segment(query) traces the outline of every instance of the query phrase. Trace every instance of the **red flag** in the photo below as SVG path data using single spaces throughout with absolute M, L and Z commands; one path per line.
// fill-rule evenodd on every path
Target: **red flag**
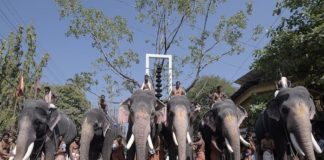
M 21 74 L 18 86 L 16 92 L 16 96 L 18 97 L 23 95 L 24 93 L 24 81 L 23 74 Z

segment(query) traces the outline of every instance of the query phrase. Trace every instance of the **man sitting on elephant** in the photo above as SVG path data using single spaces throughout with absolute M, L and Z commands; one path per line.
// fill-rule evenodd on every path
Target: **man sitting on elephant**
M 186 94 L 185 90 L 181 87 L 180 86 L 180 81 L 177 81 L 176 84 L 176 86 L 172 89 L 171 94 L 171 96 L 177 96 L 186 95 Z
M 222 91 L 222 86 L 219 85 L 219 87 L 218 85 L 216 91 L 213 95 L 213 100 L 214 102 L 221 101 L 227 98 L 226 94 Z
M 46 86 L 45 89 L 45 94 L 44 98 L 45 102 L 46 102 L 48 103 L 50 108 L 56 108 L 56 106 L 54 105 L 56 102 L 56 98 L 57 98 L 56 96 L 51 90 L 49 86 Z
M 149 76 L 147 75 L 145 75 L 144 80 L 144 82 L 141 87 L 141 90 L 153 90 L 153 86 L 152 85 L 149 81 Z
M 100 108 L 104 111 L 103 112 L 107 114 L 108 106 L 105 100 L 105 96 L 103 95 L 101 95 L 99 100 L 99 104 Z

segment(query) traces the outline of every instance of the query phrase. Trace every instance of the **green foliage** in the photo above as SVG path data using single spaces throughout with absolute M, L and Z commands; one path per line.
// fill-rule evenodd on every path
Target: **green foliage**
M 248 113 L 248 117 L 244 120 L 241 126 L 244 127 L 250 128 L 254 128 L 256 122 L 263 109 L 266 107 L 268 101 L 273 97 L 273 93 L 268 93 L 264 94 L 260 94 L 256 95 L 256 94 L 252 96 L 251 97 L 250 103 L 247 108 L 246 107 Z
M 18 106 L 21 104 L 24 99 L 29 99 L 36 98 L 37 95 L 35 91 L 36 90 L 35 85 L 40 80 L 43 70 L 47 63 L 49 56 L 47 53 L 41 58 L 40 62 L 36 62 L 35 57 L 37 56 L 36 49 L 36 37 L 35 30 L 33 26 L 27 26 L 26 29 L 19 27 L 17 33 L 11 32 L 7 39 L 3 40 L 0 45 L 0 107 L 1 111 L 0 116 L 0 131 L 3 131 L 5 129 L 13 129 L 16 122 L 17 115 L 20 109 Z M 16 97 L 15 95 L 19 80 L 20 75 L 23 75 L 24 79 L 24 97 Z M 26 51 L 24 51 L 22 46 L 26 46 Z
M 189 53 L 175 58 L 174 69 L 173 71 L 175 76 L 180 75 L 184 66 L 193 68 L 192 73 L 188 73 L 188 77 L 192 77 L 192 83 L 185 89 L 188 91 L 193 87 L 200 77 L 200 73 L 210 64 L 215 62 L 225 55 L 233 55 L 241 53 L 244 49 L 239 41 L 243 38 L 243 30 L 246 29 L 248 17 L 252 12 L 252 2 L 248 0 L 245 7 L 229 16 L 225 16 L 215 12 L 226 3 L 226 0 L 211 0 L 203 1 L 181 0 L 166 1 L 160 0 L 136 0 L 136 8 L 138 12 L 137 20 L 144 23 L 147 22 L 157 31 L 156 37 L 145 42 L 152 44 L 157 54 L 170 54 L 170 48 L 174 46 L 179 46 L 183 39 L 190 39 Z M 92 46 L 98 49 L 101 56 L 97 61 L 108 71 L 105 79 L 108 85 L 107 89 L 110 96 L 116 96 L 123 88 L 131 92 L 141 84 L 128 74 L 132 66 L 139 63 L 138 54 L 131 50 L 124 53 L 119 52 L 118 48 L 121 42 L 132 42 L 132 33 L 127 26 L 126 20 L 119 16 L 113 17 L 105 16 L 102 11 L 91 8 L 87 8 L 82 5 L 80 0 L 55 0 L 59 7 L 61 18 L 71 18 L 69 29 L 66 35 L 78 38 L 82 36 L 89 36 L 92 40 Z M 193 30 L 200 29 L 200 31 L 191 32 L 197 35 L 181 35 L 181 32 L 186 24 Z M 217 23 L 213 24 L 207 24 L 212 17 L 221 17 Z M 261 32 L 261 27 L 258 27 L 254 33 L 254 37 Z M 216 47 L 225 48 L 228 50 L 222 51 Z M 157 61 L 156 64 L 161 62 L 164 66 L 164 61 Z M 166 82 L 166 76 L 164 76 L 163 82 Z
M 275 14 L 280 14 L 284 10 L 289 10 L 291 15 L 286 18 L 283 18 L 280 25 L 269 32 L 269 36 L 271 37 L 271 41 L 264 49 L 258 50 L 254 53 L 256 60 L 253 65 L 252 68 L 264 73 L 268 80 L 274 80 L 278 78 L 278 71 L 280 71 L 291 80 L 294 82 L 298 81 L 310 88 L 320 91 L 324 90 L 324 76 L 323 72 L 324 68 L 324 58 L 323 54 L 324 46 L 324 1 L 313 0 L 307 1 L 297 1 L 289 0 L 287 1 L 283 1 L 277 4 L 277 7 L 274 11 Z
M 110 94 L 110 96 L 117 96 L 123 85 L 125 89 L 128 86 L 140 87 L 140 84 L 129 76 L 126 71 L 130 69 L 133 64 L 139 64 L 138 54 L 131 50 L 128 50 L 124 52 L 119 52 L 119 46 L 121 41 L 130 43 L 133 39 L 132 32 L 128 29 L 127 24 L 125 19 L 119 16 L 111 17 L 106 16 L 103 12 L 93 8 L 89 8 L 83 7 L 79 0 L 55 0 L 59 6 L 61 18 L 67 18 L 71 16 L 69 29 L 65 35 L 70 36 L 77 38 L 88 36 L 92 39 L 91 45 L 98 50 L 100 54 L 100 58 L 96 60 L 100 67 L 108 67 L 107 76 L 105 76 L 105 80 L 111 87 L 106 89 Z M 109 75 L 115 75 L 118 77 L 112 77 Z

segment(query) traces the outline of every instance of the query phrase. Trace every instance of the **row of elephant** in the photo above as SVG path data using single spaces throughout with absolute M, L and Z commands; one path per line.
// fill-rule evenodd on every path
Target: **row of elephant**
M 191 137 L 193 133 L 193 123 L 197 116 L 196 108 L 190 102 L 186 96 L 179 96 L 171 97 L 166 105 L 156 99 L 153 92 L 149 91 L 138 90 L 129 98 L 120 104 L 119 110 L 118 123 L 129 123 L 126 141 L 127 155 L 127 159 L 147 160 L 149 155 L 149 150 L 153 148 L 152 138 L 157 134 L 163 135 L 168 149 L 169 159 L 173 160 L 180 159 L 178 160 L 192 159 L 192 155 L 193 151 L 189 145 L 192 142 Z M 267 131 L 274 140 L 276 148 L 275 152 L 277 159 L 287 159 L 287 144 L 291 142 L 295 150 L 310 160 L 315 160 L 314 150 L 320 153 L 321 151 L 312 134 L 312 127 L 310 121 L 314 116 L 315 112 L 315 106 L 309 93 L 305 87 L 298 86 L 294 88 L 285 88 L 281 89 L 276 97 L 269 101 L 267 107 L 260 115 L 255 126 L 255 131 L 258 142 L 263 138 Z M 64 114 L 55 109 L 49 108 L 46 102 L 39 100 L 33 100 L 24 102 L 24 107 L 19 117 L 18 126 L 17 152 L 16 153 L 15 160 L 38 159 L 43 148 L 45 154 L 46 160 L 54 160 L 54 155 L 58 141 L 58 136 L 63 135 L 65 143 L 69 144 L 76 135 L 76 128 L 72 121 Z M 205 142 L 205 154 L 207 160 L 211 159 L 211 143 L 212 137 L 217 137 L 217 148 L 221 150 L 226 149 L 230 154 L 231 159 L 240 160 L 240 141 L 245 145 L 250 145 L 240 135 L 239 126 L 247 116 L 245 109 L 239 106 L 235 105 L 233 101 L 229 99 L 214 103 L 210 110 L 203 115 L 199 128 Z M 97 160 L 101 154 L 103 160 L 110 160 L 111 148 L 115 136 L 120 133 L 120 129 L 113 122 L 101 109 L 92 109 L 86 113 L 82 125 L 80 155 L 81 160 Z

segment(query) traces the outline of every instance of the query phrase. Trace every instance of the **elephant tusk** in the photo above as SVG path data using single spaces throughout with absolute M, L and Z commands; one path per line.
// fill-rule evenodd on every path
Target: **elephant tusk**
M 10 160 L 14 160 L 14 157 L 16 153 L 16 145 L 12 151 L 13 155 L 14 156 L 10 156 L 9 159 Z
M 321 155 L 322 151 L 320 147 L 314 137 L 312 133 L 311 135 L 312 141 L 314 149 L 319 155 L 320 153 Z
M 302 156 L 305 156 L 304 152 L 302 150 L 297 142 L 296 138 L 293 133 L 288 134 L 290 135 L 290 138 L 294 147 L 298 153 L 299 152 Z
M 148 138 L 148 144 L 151 150 L 155 150 L 154 149 L 152 141 L 150 134 L 149 133 L 147 140 Z
M 187 132 L 187 140 L 190 145 L 192 142 L 189 132 Z
M 132 145 L 134 141 L 134 135 L 132 134 L 126 146 L 126 149 L 129 150 Z
M 178 144 L 175 133 L 174 132 L 173 130 L 172 134 L 173 140 L 176 146 L 178 146 Z
M 242 144 L 248 147 L 250 146 L 250 143 L 248 142 L 240 135 L 240 140 Z
M 225 140 L 226 146 L 230 153 L 233 153 L 234 152 L 232 148 L 227 139 L 226 137 Z
M 34 142 L 32 142 L 28 147 L 27 151 L 24 156 L 22 160 L 28 160 L 32 152 L 34 146 Z

